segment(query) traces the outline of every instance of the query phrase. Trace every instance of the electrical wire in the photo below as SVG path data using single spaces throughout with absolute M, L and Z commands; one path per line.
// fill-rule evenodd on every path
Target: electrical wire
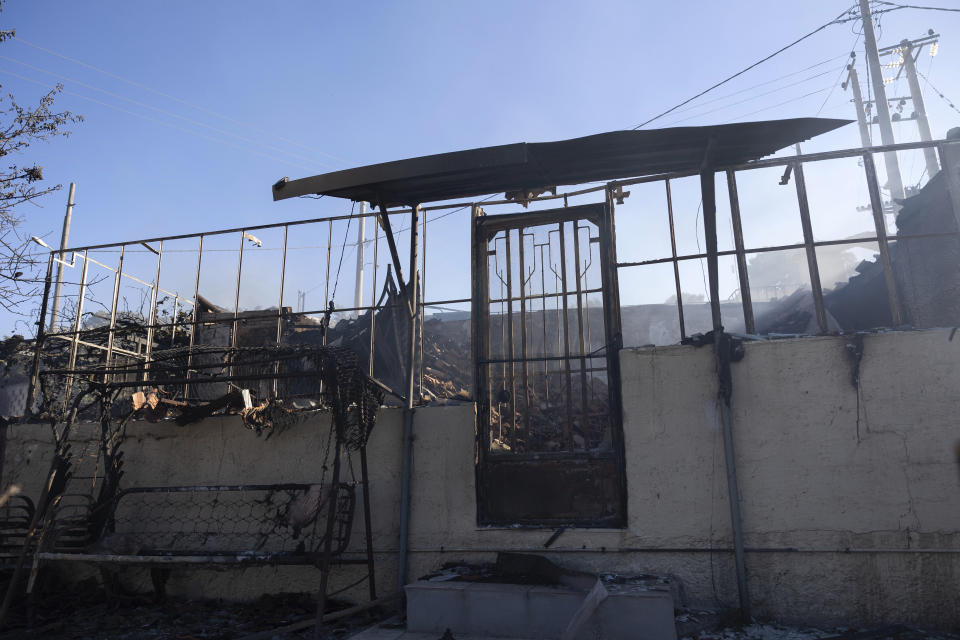
M 253 125 L 201 106 L 187 101 L 170 94 L 157 90 L 147 85 L 123 77 L 96 66 L 28 41 L 17 35 L 10 41 L 17 42 L 92 70 L 112 78 L 184 105 L 220 119 L 242 126 L 261 134 L 270 136 L 292 145 L 300 147 L 306 150 L 326 156 L 338 162 L 346 164 L 345 160 L 333 155 L 304 145 L 293 140 L 277 136 Z
M 960 109 L 948 98 L 930 81 L 928 77 L 921 72 L 920 72 L 918 68 L 917 72 L 927 83 L 934 91 L 938 96 L 946 102 L 951 109 L 960 113 Z
M 281 153 L 300 160 L 319 164 L 327 167 L 336 168 L 327 163 L 318 162 L 312 158 L 288 151 L 282 148 L 267 144 L 261 143 L 226 130 L 218 128 L 155 106 L 132 99 L 74 79 L 27 63 L 7 56 L 0 55 L 0 59 L 9 61 L 49 75 L 75 85 L 81 86 L 130 103 L 186 122 L 197 126 L 205 128 L 220 134 L 232 137 L 244 142 Z
M 768 95 L 792 88 L 801 84 L 832 73 L 832 70 L 828 70 L 784 86 L 761 93 L 755 95 L 733 103 L 709 109 L 678 120 L 673 120 L 664 126 L 673 126 L 680 123 L 732 107 L 740 105 L 762 97 Z
M 841 55 L 819 62 L 799 70 L 736 91 L 720 96 L 699 102 L 698 104 L 674 111 L 674 114 L 684 113 L 721 100 L 741 94 L 750 90 L 765 86 L 789 77 L 794 76 L 842 58 L 847 58 L 849 54 L 841 54 Z
M 293 161 L 266 153 L 247 147 L 238 145 L 222 139 L 214 138 L 204 134 L 184 127 L 123 108 L 106 102 L 65 89 L 61 89 L 61 93 L 72 96 L 113 109 L 120 112 L 152 122 L 213 142 L 224 144 L 233 148 L 248 151 L 276 161 L 285 163 L 310 172 L 311 168 Z M 0 72 L 34 84 L 48 87 L 48 84 L 1 68 Z
M 808 97 L 814 95 L 828 91 L 830 87 L 824 87 L 824 88 L 801 95 L 782 102 L 747 113 L 733 118 L 734 121 L 771 109 L 786 105 Z
M 348 217 L 342 245 L 332 294 L 329 301 L 335 300 L 336 293 L 337 289 L 347 241 L 355 209 L 356 202 L 352 202 L 350 217 Z
M 875 0 L 879 4 L 900 8 L 898 9 L 908 9 L 929 10 L 949 12 L 960 12 L 960 9 L 956 8 L 937 7 L 929 6 L 909 5 L 896 3 L 884 0 Z
M 841 69 L 833 86 L 818 110 L 816 114 L 818 118 L 832 96 L 835 89 L 840 83 L 843 74 L 847 69 L 848 64 L 846 60 Z M 852 57 L 860 38 L 862 32 L 856 35 L 853 44 L 850 48 Z
M 832 20 L 820 26 L 767 56 L 693 96 L 659 114 L 632 128 L 632 130 L 636 130 L 650 123 L 655 121 L 717 88 L 727 83 L 802 42 L 830 26 L 841 22 L 841 18 L 851 12 L 853 6 L 840 14 Z

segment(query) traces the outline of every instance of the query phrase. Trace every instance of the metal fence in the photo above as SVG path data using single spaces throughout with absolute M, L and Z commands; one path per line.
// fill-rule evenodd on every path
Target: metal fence
M 408 330 L 383 324 L 409 323 L 408 305 L 395 289 L 381 230 L 362 243 L 350 240 L 351 225 L 375 216 L 372 212 L 351 213 L 337 216 L 73 248 L 49 254 L 33 379 L 52 357 L 69 370 L 92 364 L 109 368 L 120 363 L 141 362 L 148 368 L 155 350 L 174 347 L 192 349 L 199 345 L 244 346 L 337 341 L 361 346 L 369 373 L 402 397 L 394 368 L 404 368 Z M 729 260 L 735 291 L 726 307 L 737 307 L 738 329 L 750 334 L 769 332 L 757 323 L 757 306 L 797 288 L 780 283 L 752 285 L 750 260 L 771 252 L 803 257 L 808 279 L 804 292 L 813 318 L 812 329 L 793 333 L 826 333 L 844 328 L 831 322 L 821 276 L 822 251 L 831 247 L 874 247 L 891 327 L 914 325 L 890 248 L 906 241 L 956 240 L 960 210 L 959 141 L 943 140 L 770 158 L 715 170 L 725 180 L 732 245 L 717 251 L 721 260 Z M 469 225 L 473 217 L 520 211 L 517 200 L 485 200 L 421 207 L 418 220 L 419 274 L 417 394 L 442 397 L 473 390 L 468 314 L 462 314 L 458 331 L 432 335 L 442 325 L 426 323 L 425 309 L 467 310 L 471 302 L 469 250 L 458 251 L 460 263 L 450 263 L 450 235 L 427 230 L 443 219 Z M 682 280 L 683 270 L 707 258 L 705 250 L 684 251 L 678 242 L 676 185 L 697 172 L 646 176 L 531 197 L 523 206 L 533 208 L 601 202 L 613 209 L 617 226 L 624 227 L 630 189 L 659 185 L 666 202 L 664 210 L 630 217 L 630 224 L 666 224 L 670 239 L 657 244 L 662 255 L 617 261 L 616 254 L 630 254 L 634 235 L 617 237 L 611 228 L 613 258 L 620 277 L 621 296 L 647 286 L 630 275 L 636 270 L 670 267 L 680 339 L 694 333 L 693 310 L 709 301 L 690 302 Z M 943 171 L 952 224 L 929 232 L 899 233 L 890 229 L 874 155 L 936 148 Z M 808 194 L 807 171 L 844 158 L 860 162 L 869 200 L 870 232 L 842 238 L 817 237 L 812 223 L 818 214 Z M 365 270 L 367 304 L 332 305 L 343 266 L 343 254 L 347 247 L 372 253 L 372 262 Z M 741 206 L 752 176 L 778 173 L 780 189 L 791 189 L 792 202 L 775 206 L 752 222 L 744 219 Z M 802 239 L 788 243 L 751 242 L 753 227 L 791 219 L 798 215 Z M 462 273 L 462 291 L 432 299 L 424 292 L 441 271 Z M 69 275 L 61 287 L 54 280 L 54 262 L 63 263 Z M 560 352 L 580 353 L 571 336 L 560 336 Z M 306 304 L 304 291 L 311 290 L 316 299 L 323 288 L 322 304 Z M 402 222 L 410 209 L 393 209 L 387 215 Z M 560 264 L 540 261 L 541 270 L 560 269 Z M 567 314 L 556 326 L 569 326 L 577 318 Z M 462 228 L 463 248 L 468 249 L 469 227 Z M 519 296 L 505 296 L 498 303 L 520 303 Z M 624 347 L 643 344 L 625 336 Z M 753 294 L 762 290 L 764 301 L 753 302 Z M 549 247 L 543 243 L 530 249 L 542 253 Z M 351 277 L 350 295 L 359 284 Z M 557 308 L 555 313 L 570 314 L 572 310 Z M 211 297 L 228 303 L 218 307 Z M 436 363 L 446 357 L 445 368 Z

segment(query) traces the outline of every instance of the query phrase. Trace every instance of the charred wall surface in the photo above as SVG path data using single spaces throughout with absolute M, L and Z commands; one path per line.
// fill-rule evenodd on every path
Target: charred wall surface
M 746 343 L 746 358 L 733 365 L 733 409 L 749 581 L 756 616 L 786 621 L 831 622 L 852 625 L 904 622 L 949 629 L 960 627 L 956 585 L 960 577 L 960 474 L 953 456 L 957 439 L 955 390 L 960 386 L 960 338 L 951 339 L 951 330 L 877 333 L 863 337 L 861 358 L 850 358 L 849 337 L 828 337 Z M 734 605 L 737 599 L 713 358 L 709 348 L 680 346 L 621 351 L 627 472 L 627 525 L 621 529 L 567 529 L 546 549 L 554 529 L 477 526 L 475 463 L 475 411 L 472 403 L 420 408 L 415 413 L 410 542 L 412 580 L 451 560 L 492 560 L 497 550 L 540 552 L 567 567 L 626 573 L 668 573 L 680 579 L 688 602 L 705 606 Z M 140 422 L 129 425 L 125 484 L 149 484 L 311 481 L 329 427 L 323 418 L 303 422 L 266 440 L 243 428 L 238 417 L 211 418 L 188 427 Z M 399 531 L 401 413 L 385 408 L 370 439 L 369 451 L 378 585 L 394 585 Z M 320 573 L 308 568 L 262 568 L 228 572 L 179 570 L 170 578 L 169 591 L 212 597 L 249 598 L 263 591 L 313 591 Z M 19 425 L 9 427 L 2 482 L 21 481 L 26 492 L 35 492 L 51 455 L 47 426 Z M 348 585 L 360 569 L 338 568 L 331 588 Z M 132 574 L 129 579 L 149 585 L 146 574 Z

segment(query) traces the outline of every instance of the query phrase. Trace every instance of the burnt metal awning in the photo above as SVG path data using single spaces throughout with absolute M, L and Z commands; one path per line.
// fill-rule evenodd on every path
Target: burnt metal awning
M 326 195 L 385 206 L 408 205 L 501 192 L 520 191 L 681 171 L 695 171 L 700 168 L 709 141 L 714 140 L 711 153 L 713 166 L 735 165 L 760 158 L 795 143 L 806 140 L 848 124 L 850 120 L 813 118 L 790 119 L 706 126 L 610 132 L 562 141 L 539 143 L 519 143 L 432 155 L 371 165 L 293 180 L 284 179 L 273 185 L 273 199 L 278 200 L 310 194 Z

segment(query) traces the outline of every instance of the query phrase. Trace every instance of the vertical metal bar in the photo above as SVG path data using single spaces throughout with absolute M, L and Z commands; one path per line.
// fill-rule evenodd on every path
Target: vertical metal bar
M 505 388 L 507 377 L 508 359 L 506 351 L 507 342 L 506 337 L 507 325 L 504 319 L 506 316 L 504 310 L 509 292 L 504 293 L 505 283 L 499 264 L 499 253 L 497 253 L 497 240 L 496 235 L 493 237 L 494 253 L 494 268 L 499 281 L 500 329 L 500 338 L 499 347 L 502 358 L 500 377 L 501 382 L 501 386 Z M 499 405 L 504 404 L 498 401 L 498 438 L 503 442 L 503 431 L 504 413 L 502 409 Z M 488 390 L 492 397 L 494 392 L 492 387 Z
M 284 317 L 284 308 L 283 304 L 285 289 L 285 277 L 288 243 L 288 225 L 283 225 L 283 243 L 281 265 L 281 275 L 278 302 L 278 314 L 276 338 L 276 345 L 279 346 L 282 340 L 282 325 Z
M 864 169 L 867 180 L 875 229 L 890 307 L 892 324 L 897 328 L 905 323 L 894 272 L 890 255 L 880 189 L 872 153 L 866 153 L 862 156 Z
M 326 529 L 323 544 L 323 552 L 320 563 L 321 577 L 320 586 L 318 590 L 318 603 L 314 629 L 314 640 L 319 639 L 327 600 L 327 590 L 332 558 L 332 548 L 336 518 L 336 512 L 339 502 L 338 497 L 341 463 L 341 439 L 343 434 L 337 429 L 334 445 L 335 449 L 331 481 L 329 489 L 330 493 L 327 498 L 327 514 Z M 331 429 L 336 429 L 331 418 Z
M 370 315 L 369 358 L 368 375 L 373 377 L 374 373 L 375 333 L 376 325 L 376 316 L 378 299 L 377 294 L 378 249 L 379 243 L 379 225 L 374 225 L 375 234 L 374 243 L 372 273 Z
M 404 415 L 402 450 L 400 529 L 398 575 L 398 590 L 402 593 L 407 580 L 412 463 L 413 423 L 414 412 L 415 366 L 417 329 L 416 325 L 419 311 L 417 265 L 419 205 L 411 207 L 410 244 L 410 283 L 407 288 L 410 316 L 409 348 L 407 364 L 407 400 Z
M 524 230 L 521 226 L 518 230 L 518 252 L 520 285 L 519 289 L 520 305 L 521 351 L 523 360 L 521 364 L 521 371 L 524 401 L 523 409 L 524 425 L 524 442 L 529 441 L 530 425 L 530 399 L 529 380 L 527 334 L 526 303 L 526 297 L 525 288 L 527 280 L 525 260 L 524 241 Z
M 545 274 L 546 268 L 544 260 L 544 247 L 549 244 L 549 238 L 547 243 L 537 245 L 540 249 L 541 300 L 542 314 L 541 322 L 542 332 L 542 352 L 545 357 L 549 355 L 547 348 L 547 337 L 546 322 L 547 314 L 546 303 Z M 550 360 L 544 360 L 544 368 L 545 400 L 549 405 L 549 378 L 550 372 L 549 368 L 550 364 Z
M 739 488 L 736 472 L 736 461 L 732 431 L 729 387 L 724 388 L 723 369 L 729 366 L 729 361 L 725 363 L 722 320 L 721 316 L 719 295 L 716 211 L 715 174 L 711 167 L 706 166 L 701 169 L 700 177 L 705 237 L 707 246 L 711 307 L 713 322 L 715 364 L 719 387 L 719 400 L 722 424 L 729 502 L 735 554 L 735 560 L 741 616 L 747 621 L 750 616 L 750 603 L 745 568 Z
M 123 263 L 126 245 L 121 245 L 118 267 L 116 272 L 112 299 L 107 348 L 105 356 L 105 368 L 109 368 L 111 364 L 115 338 L 117 307 L 119 296 L 119 291 L 122 275 Z M 108 373 L 104 373 L 104 377 L 103 381 L 107 382 Z
M 325 275 L 324 302 L 323 309 L 325 312 L 328 308 L 329 298 L 330 272 L 332 244 L 332 232 L 333 222 L 331 219 L 328 223 L 328 229 L 327 252 Z M 324 345 L 326 341 L 324 336 Z
M 420 279 L 421 277 L 420 292 L 420 300 L 421 302 L 419 320 L 419 365 L 418 388 L 418 398 L 423 398 L 423 339 L 424 309 L 421 303 L 425 300 L 426 282 L 426 254 L 427 244 L 426 240 L 427 220 L 427 213 L 425 210 L 422 221 L 421 260 Z
M 746 621 L 751 620 L 751 605 L 746 575 L 739 487 L 736 469 L 736 459 L 732 429 L 732 416 L 729 400 L 720 400 L 720 407 L 729 499 L 734 542 L 735 560 L 741 616 Z M 719 339 L 719 333 L 715 338 L 715 350 Z
M 41 307 L 37 325 L 37 330 L 34 355 L 27 397 L 26 414 L 32 416 L 35 403 L 35 395 L 37 390 L 41 356 L 45 340 L 45 331 L 49 297 L 52 284 L 52 274 L 55 254 L 51 252 L 48 257 L 48 263 L 44 283 L 44 290 L 41 302 Z M 2 612 L 0 612 L 0 622 L 2 622 Z M 8 587 L 8 592 L 13 590 Z
M 755 323 L 746 257 L 744 247 L 738 191 L 736 180 L 736 172 L 729 168 L 726 173 L 734 238 L 740 289 L 744 318 L 745 332 L 749 334 L 755 334 Z
M 565 378 L 565 397 L 567 418 L 564 425 L 564 437 L 563 450 L 570 450 L 572 442 L 572 424 L 573 420 L 572 401 L 572 378 L 570 364 L 569 313 L 567 297 L 568 288 L 564 223 L 560 221 L 558 225 L 559 231 L 559 245 L 561 268 L 561 292 L 563 316 L 562 320 L 563 344 L 564 358 L 563 362 Z
M 283 225 L 283 243 L 281 265 L 281 270 L 280 287 L 278 299 L 278 313 L 276 335 L 276 346 L 279 347 L 282 341 L 282 334 L 284 315 L 284 309 L 283 304 L 285 288 L 285 276 L 288 240 L 288 225 Z M 280 364 L 278 360 L 274 366 L 273 397 L 278 397 L 279 381 L 278 377 Z
M 598 227 L 601 285 L 602 290 L 604 354 L 607 368 L 607 387 L 609 407 L 607 423 L 616 456 L 620 514 L 627 514 L 626 456 L 622 424 L 622 389 L 620 369 L 620 351 L 623 345 L 617 262 L 617 250 L 613 195 L 609 187 L 606 191 L 606 209 L 596 223 Z
M 573 239 L 576 289 L 578 334 L 578 344 L 580 357 L 581 409 L 581 430 L 583 431 L 584 445 L 586 447 L 588 434 L 586 430 L 588 405 L 587 398 L 587 364 L 585 355 L 586 351 L 583 310 L 583 302 L 582 287 L 580 277 L 580 237 L 578 221 L 573 221 Z
M 803 163 L 799 161 L 793 161 L 794 179 L 796 186 L 797 195 L 811 284 L 811 288 L 817 321 L 821 333 L 826 333 L 828 329 L 826 314 L 819 272 L 810 216 L 809 206 L 803 169 Z
M 203 240 L 203 235 L 199 235 L 198 252 L 195 277 L 195 286 L 193 300 L 193 306 L 191 314 L 191 330 L 189 340 L 187 364 L 187 369 L 185 377 L 189 379 L 191 371 L 192 361 L 198 328 L 199 288 L 202 262 Z M 186 383 L 184 389 L 184 399 L 189 399 L 190 384 Z
M 157 309 L 159 298 L 159 288 L 163 250 L 163 242 L 161 239 L 157 253 L 157 258 L 155 276 L 151 293 L 150 311 L 148 317 L 148 327 L 146 335 L 145 357 L 144 366 L 143 380 L 147 380 L 147 372 L 149 368 L 152 355 L 153 340 L 155 332 L 154 326 L 157 321 Z
M 508 350 L 510 389 L 510 395 L 509 404 L 510 408 L 509 437 L 512 452 L 517 450 L 517 426 L 515 369 L 514 358 L 516 357 L 514 341 L 513 288 L 512 270 L 511 229 L 507 229 L 505 242 L 506 274 L 507 330 Z
M 83 266 L 81 270 L 81 276 L 77 306 L 76 315 L 73 325 L 73 335 L 71 341 L 71 347 L 69 359 L 68 369 L 72 370 L 75 368 L 80 338 L 80 332 L 82 328 L 82 318 L 87 286 L 88 268 L 89 263 L 87 259 L 88 251 L 84 249 L 83 256 Z M 65 400 L 67 404 L 64 409 L 68 407 L 73 384 L 74 377 L 72 374 L 67 377 L 66 384 Z
M 175 293 L 174 298 L 174 304 L 172 316 L 171 338 L 170 343 L 170 348 L 174 348 L 175 344 L 177 328 L 177 318 L 179 311 L 179 295 Z
M 371 602 L 376 600 L 375 571 L 373 544 L 373 536 L 371 518 L 371 510 L 368 461 L 367 457 L 366 444 L 360 447 L 360 456 L 362 480 L 362 487 L 365 533 L 365 547 L 367 563 L 368 580 L 368 594 Z
M 710 300 L 713 332 L 718 333 L 723 330 L 719 296 L 719 279 L 717 243 L 715 182 L 715 174 L 712 169 L 701 170 L 700 176 L 704 231 L 707 257 L 709 289 L 708 296 Z
M 667 206 L 673 266 L 675 282 L 675 287 L 678 309 L 679 324 L 681 339 L 686 339 L 685 325 L 682 295 L 676 244 L 674 219 L 671 188 L 669 179 L 664 181 L 666 192 Z
M 233 316 L 233 321 L 231 339 L 231 347 L 237 347 L 238 318 L 239 312 L 239 301 L 241 285 L 242 269 L 244 246 L 244 231 L 240 232 L 240 247 L 238 256 L 238 260 L 235 289 L 235 300 Z M 233 370 L 231 366 L 231 376 Z
M 238 345 L 238 336 L 237 336 L 239 325 L 238 319 L 239 313 L 239 302 L 242 274 L 242 268 L 244 248 L 244 231 L 240 232 L 240 248 L 238 258 L 235 293 L 235 300 L 231 336 L 231 348 L 236 348 Z M 229 364 L 228 375 L 233 376 L 236 370 L 232 363 L 236 360 L 236 354 L 232 351 L 229 358 Z M 234 383 L 226 382 L 225 393 L 229 392 L 230 386 Z
M 589 260 L 583 260 L 583 270 L 581 274 L 583 281 L 583 289 L 590 290 L 589 271 L 593 263 L 593 246 L 594 242 L 599 243 L 599 237 L 595 238 L 591 237 L 589 226 L 577 227 L 587 231 L 587 247 Z M 584 299 L 585 317 L 585 326 L 587 351 L 594 352 L 591 330 L 591 307 L 589 295 Z

